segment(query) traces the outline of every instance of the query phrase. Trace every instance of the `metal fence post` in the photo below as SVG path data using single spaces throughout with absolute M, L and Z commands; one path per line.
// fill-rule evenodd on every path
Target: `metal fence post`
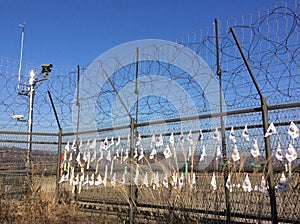
M 135 123 L 134 118 L 131 117 L 130 120 L 130 159 L 131 163 L 130 172 L 130 192 L 130 196 L 129 200 L 130 204 L 130 224 L 133 224 L 134 222 L 134 205 L 135 197 L 134 199 L 135 191 L 134 193 L 135 189 L 133 179 L 133 168 L 134 160 L 133 162 L 134 147 Z
M 57 155 L 58 153 L 57 157 L 57 161 L 56 178 L 56 199 L 57 203 L 59 201 L 60 191 L 59 181 L 60 179 L 60 167 L 61 153 L 62 137 L 62 129 L 59 129 L 58 134 L 58 144 Z
M 228 172 L 229 170 L 227 160 L 226 138 L 225 133 L 225 123 L 223 117 L 223 109 L 222 82 L 222 72 L 220 64 L 219 46 L 219 42 L 218 37 L 219 37 L 218 30 L 218 21 L 219 20 L 215 19 L 215 23 L 216 43 L 216 58 L 217 74 L 219 78 L 219 90 L 220 110 L 221 133 L 222 145 L 221 144 L 224 167 L 223 173 L 224 179 L 224 186 L 225 194 L 226 212 L 225 210 L 226 218 L 226 223 L 231 223 L 231 209 L 229 189 L 226 187 L 226 183 L 228 178 Z

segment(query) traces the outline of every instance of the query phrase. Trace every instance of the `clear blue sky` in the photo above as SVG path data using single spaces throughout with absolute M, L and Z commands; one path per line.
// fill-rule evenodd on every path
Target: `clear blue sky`
M 102 53 L 117 45 L 133 40 L 154 38 L 174 41 L 191 33 L 212 25 L 215 18 L 225 21 L 234 17 L 241 20 L 241 16 L 247 16 L 251 13 L 257 15 L 258 10 L 272 9 L 275 4 L 273 0 L 182 0 L 88 0 L 0 0 L 0 56 L 16 59 L 19 57 L 21 30 L 19 23 L 25 22 L 25 39 L 23 63 L 52 63 L 58 67 L 66 66 L 87 65 Z

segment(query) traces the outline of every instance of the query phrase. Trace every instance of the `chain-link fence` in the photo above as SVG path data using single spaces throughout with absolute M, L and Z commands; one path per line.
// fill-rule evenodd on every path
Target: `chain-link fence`
M 193 34 L 176 43 L 159 40 L 143 40 L 122 45 L 100 56 L 86 68 L 53 68 L 49 78 L 35 86 L 32 123 L 33 129 L 29 129 L 30 109 L 28 102 L 30 84 L 24 83 L 26 77 L 21 75 L 21 86 L 27 94 L 18 94 L 16 85 L 18 62 L 0 57 L 0 91 L 1 95 L 0 110 L 3 117 L 0 121 L 1 163 L 1 198 L 25 199 L 28 192 L 38 191 L 58 200 L 67 194 L 70 200 L 78 202 L 83 210 L 112 215 L 117 214 L 118 221 L 141 222 L 152 220 L 174 223 L 181 222 L 216 223 L 220 222 L 243 223 L 296 223 L 300 220 L 299 213 L 299 106 L 299 12 L 298 5 L 284 4 L 271 9 L 237 20 L 222 22 L 215 20 L 214 26 Z M 25 65 L 22 72 L 27 75 L 35 65 Z

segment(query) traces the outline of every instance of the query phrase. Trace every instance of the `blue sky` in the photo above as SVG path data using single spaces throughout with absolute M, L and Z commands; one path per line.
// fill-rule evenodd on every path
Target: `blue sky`
M 25 22 L 25 39 L 23 63 L 32 63 L 36 64 L 51 63 L 58 67 L 79 65 L 86 66 L 98 56 L 107 50 L 118 45 L 129 41 L 152 38 L 169 40 L 174 41 L 191 33 L 212 25 L 215 18 L 225 21 L 234 17 L 238 19 L 251 13 L 256 15 L 258 10 L 272 9 L 276 1 L 268 0 L 189 0 L 185 1 L 171 0 L 79 0 L 0 0 L 0 56 L 16 59 L 19 57 L 21 30 L 19 23 Z

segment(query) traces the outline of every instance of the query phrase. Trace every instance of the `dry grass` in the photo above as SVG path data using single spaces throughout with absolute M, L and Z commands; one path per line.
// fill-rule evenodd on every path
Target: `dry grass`
M 142 184 L 138 186 L 133 186 L 137 189 L 135 201 L 139 207 L 135 207 L 135 221 L 138 223 L 208 223 L 214 223 L 213 220 L 218 220 L 225 217 L 220 215 L 226 210 L 224 184 L 223 172 L 216 173 L 218 189 L 214 191 L 210 183 L 212 177 L 212 173 L 198 173 L 196 175 L 196 184 L 192 189 L 189 184 L 181 189 L 177 185 L 176 189 L 170 186 L 167 190 L 162 184 L 163 173 L 160 176 L 160 186 L 154 190 L 152 186 L 146 187 Z M 55 224 L 64 223 L 125 223 L 128 219 L 128 213 L 129 207 L 124 210 L 107 212 L 107 209 L 98 209 L 98 212 L 83 212 L 77 203 L 72 203 L 70 199 L 74 197 L 72 194 L 72 187 L 67 183 L 62 184 L 60 188 L 60 201 L 56 202 L 55 195 L 56 176 L 52 176 L 34 175 L 32 180 L 33 184 L 24 181 L 31 193 L 21 200 L 2 199 L 0 194 L 0 223 L 51 223 Z M 244 192 L 242 188 L 236 188 L 230 193 L 231 213 L 245 214 L 245 217 L 233 218 L 233 220 L 248 223 L 254 223 L 258 220 L 262 223 L 271 223 L 260 220 L 260 217 L 266 216 L 270 216 L 270 206 L 269 197 L 258 191 Z M 118 183 L 116 187 L 111 186 L 109 180 L 107 186 L 91 186 L 87 185 L 83 187 L 82 191 L 78 196 L 80 200 L 91 201 L 100 204 L 104 204 L 107 202 L 112 202 L 116 204 L 129 204 L 130 198 L 129 186 Z M 290 190 L 283 193 L 276 192 L 277 204 L 277 209 L 279 217 L 288 218 L 295 220 L 299 220 L 300 209 L 299 204 L 299 187 L 300 173 L 293 173 L 293 178 L 290 182 Z M 231 170 L 232 183 L 243 183 L 246 173 L 239 168 Z M 249 175 L 252 185 L 259 186 L 262 173 L 254 172 Z M 247 220 L 247 214 L 257 216 L 257 220 Z M 146 170 L 140 170 L 140 181 L 142 181 Z M 189 209 L 195 209 L 203 212 L 194 213 L 188 212 Z M 276 182 L 278 183 L 281 173 L 275 175 Z M 146 203 L 149 207 L 143 209 L 140 205 Z M 153 172 L 150 168 L 149 173 L 149 179 Z M 115 217 L 110 213 L 117 212 Z M 116 177 L 120 180 L 121 176 Z M 161 170 L 168 170 L 167 168 Z
M 26 224 L 33 223 L 50 223 L 54 224 L 75 223 L 101 223 L 99 221 L 100 215 L 94 216 L 83 214 L 75 203 L 71 203 L 69 199 L 70 197 L 68 192 L 64 191 L 61 194 L 60 200 L 58 203 L 55 198 L 51 197 L 47 194 L 43 194 L 40 187 L 36 188 L 31 188 L 31 195 L 27 197 L 23 200 L 18 200 L 0 199 L 0 223 L 22 223 Z

